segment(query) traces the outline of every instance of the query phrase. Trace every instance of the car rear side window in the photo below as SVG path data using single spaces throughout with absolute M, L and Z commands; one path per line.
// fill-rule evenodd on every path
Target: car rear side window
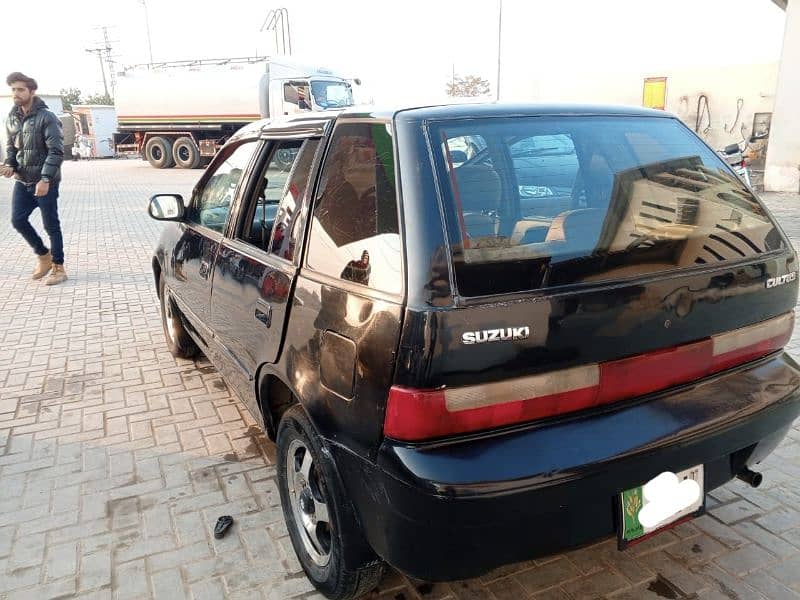
M 459 293 L 474 296 L 538 289 L 584 282 L 605 281 L 707 264 L 740 260 L 783 248 L 783 239 L 760 202 L 715 154 L 677 120 L 659 117 L 563 116 L 556 117 L 488 118 L 434 123 L 429 130 L 445 201 L 445 214 Z M 463 162 L 454 159 L 451 141 L 476 137 L 486 140 L 484 148 Z
M 402 289 L 402 268 L 394 164 L 393 142 L 389 126 L 381 123 L 346 123 L 338 125 L 334 131 L 323 169 L 312 216 L 307 265 L 313 270 L 389 293 L 400 293 Z

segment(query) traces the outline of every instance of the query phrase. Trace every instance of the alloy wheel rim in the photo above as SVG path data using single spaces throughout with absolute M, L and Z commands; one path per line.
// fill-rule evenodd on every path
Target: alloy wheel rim
M 325 567 L 330 560 L 332 540 L 331 526 L 327 500 L 323 491 L 318 467 L 310 450 L 303 441 L 295 439 L 291 442 L 287 451 L 286 470 L 288 491 L 296 530 L 300 537 L 306 551 L 316 566 Z
M 164 308 L 166 315 L 165 324 L 166 322 L 166 331 L 169 338 L 172 343 L 175 343 L 176 333 L 175 318 L 172 311 L 171 303 L 169 298 L 165 298 Z

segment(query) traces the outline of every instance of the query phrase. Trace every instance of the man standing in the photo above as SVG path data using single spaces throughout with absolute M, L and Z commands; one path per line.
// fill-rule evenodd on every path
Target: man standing
M 33 272 L 33 279 L 40 279 L 51 272 L 45 283 L 51 285 L 62 283 L 67 279 L 64 264 L 63 241 L 57 206 L 61 176 L 60 167 L 63 160 L 63 135 L 59 119 L 35 93 L 38 87 L 35 80 L 19 72 L 14 72 L 8 76 L 6 81 L 12 92 L 14 107 L 9 114 L 6 125 L 7 141 L 5 165 L 0 166 L 0 175 L 16 178 L 12 199 L 12 224 L 38 255 L 38 261 Z M 44 227 L 50 239 L 49 251 L 28 219 L 37 206 L 40 210 Z

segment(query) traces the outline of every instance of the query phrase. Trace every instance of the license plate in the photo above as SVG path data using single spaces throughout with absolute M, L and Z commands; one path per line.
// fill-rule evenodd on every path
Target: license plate
M 652 534 L 675 525 L 679 522 L 702 514 L 704 510 L 704 475 L 703 464 L 677 473 L 665 472 L 641 485 L 623 492 L 619 496 L 620 516 L 618 536 L 618 545 L 621 549 Z

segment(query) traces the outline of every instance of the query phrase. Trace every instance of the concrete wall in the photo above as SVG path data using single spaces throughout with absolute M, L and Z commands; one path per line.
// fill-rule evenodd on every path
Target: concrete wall
M 771 191 L 784 191 L 797 192 L 800 187 L 800 119 L 797 112 L 800 106 L 800 0 L 790 0 L 787 7 L 783 47 L 769 144 L 765 172 L 765 189 Z
M 747 65 L 731 65 L 693 69 L 631 70 L 604 70 L 600 72 L 538 72 L 535 79 L 520 73 L 507 85 L 502 100 L 619 104 L 642 106 L 644 79 L 648 77 L 667 77 L 666 110 L 675 114 L 694 130 L 698 111 L 698 98 L 703 94 L 707 97 L 711 120 L 704 115 L 698 132 L 713 148 L 721 148 L 728 144 L 749 138 L 753 122 L 753 114 L 759 112 L 772 112 L 778 73 L 778 63 Z M 743 100 L 737 121 L 737 102 Z
M 58 115 L 64 113 L 63 100 L 59 94 L 42 94 L 36 93 L 48 106 L 49 110 Z M 0 94 L 0 115 L 4 119 L 10 111 L 13 106 L 13 101 L 11 95 L 7 93 Z

